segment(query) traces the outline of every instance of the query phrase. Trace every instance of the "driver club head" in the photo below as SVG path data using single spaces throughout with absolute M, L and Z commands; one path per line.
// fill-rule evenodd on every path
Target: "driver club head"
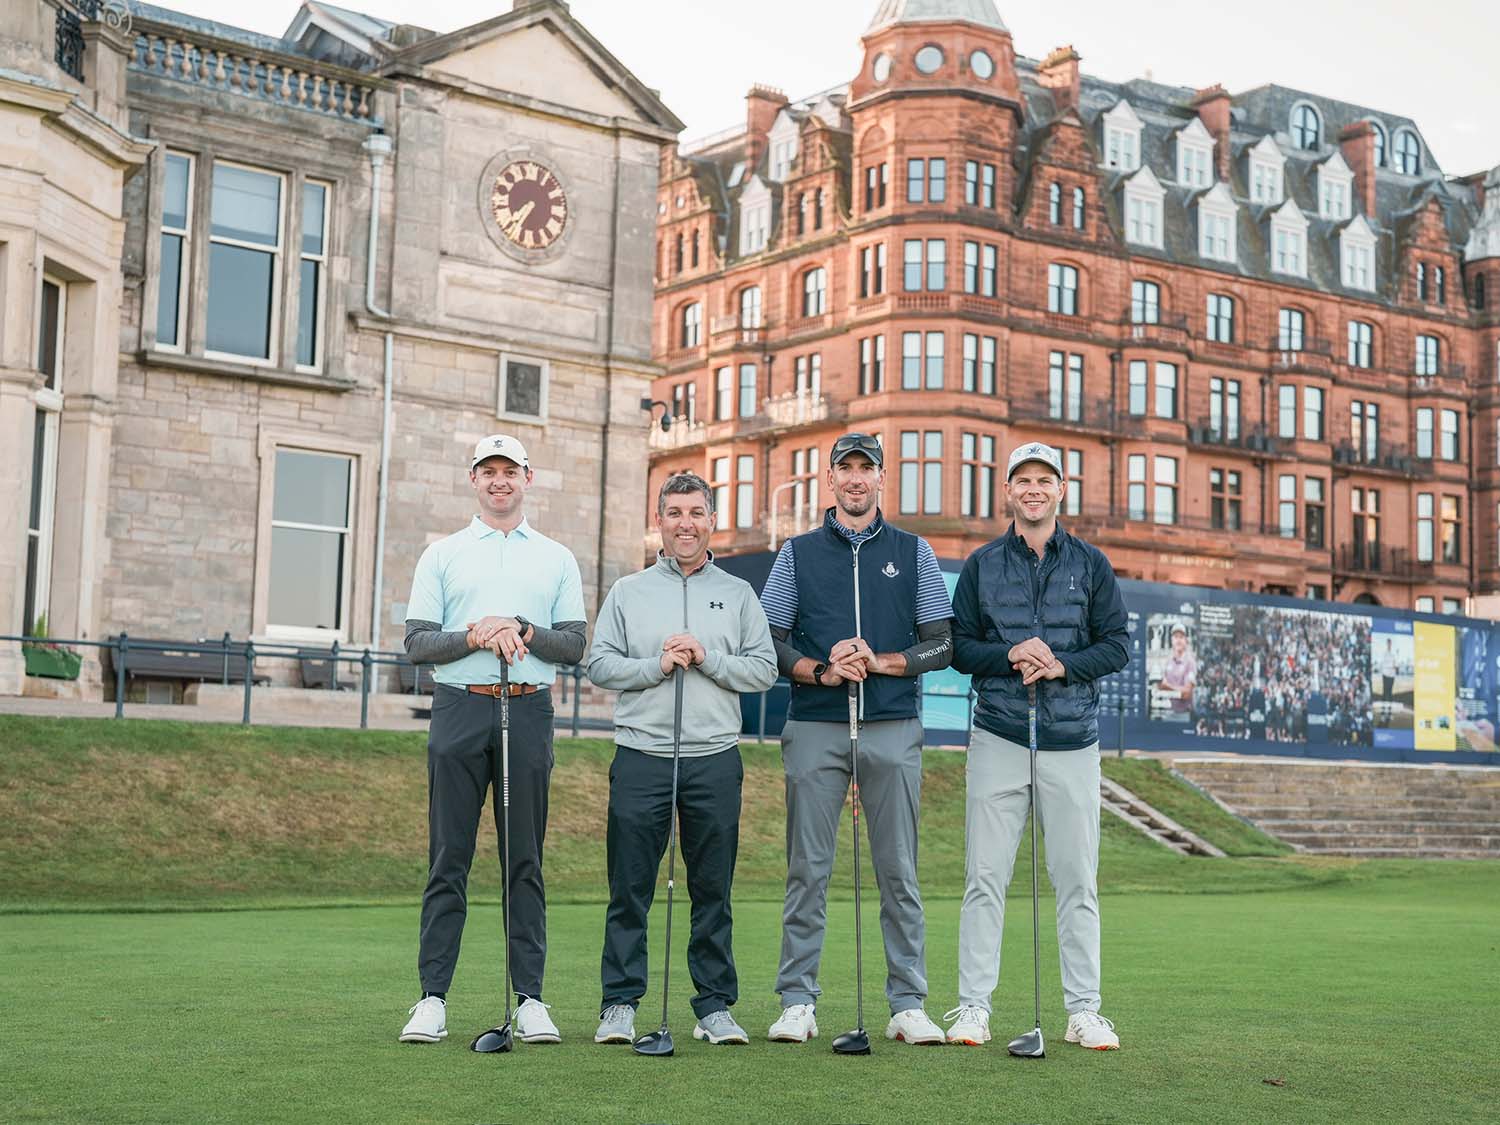
M 1022 1058 L 1045 1058 L 1045 1048 L 1042 1031 L 1039 1026 L 1010 1041 L 1007 1048 L 1010 1055 Z
M 646 1034 L 637 1039 L 631 1047 L 636 1054 L 657 1057 L 669 1057 L 674 1055 L 674 1043 L 669 1029 L 663 1028 L 658 1031 Z
M 832 1049 L 835 1054 L 844 1055 L 869 1055 L 871 1051 L 869 1035 L 864 1029 L 860 1028 L 840 1035 L 833 1040 Z
M 505 1053 L 513 1050 L 513 1037 L 511 1024 L 507 1022 L 482 1033 L 472 1041 L 470 1049 L 477 1053 Z

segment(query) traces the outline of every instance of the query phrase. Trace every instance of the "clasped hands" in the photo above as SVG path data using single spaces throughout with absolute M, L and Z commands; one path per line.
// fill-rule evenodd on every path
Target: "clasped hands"
M 826 668 L 820 682 L 823 686 L 836 686 L 848 682 L 861 683 L 872 674 L 885 673 L 881 660 L 862 637 L 852 637 L 836 643 L 830 651 Z
M 514 664 L 528 654 L 529 650 L 522 636 L 523 629 L 514 617 L 496 616 L 487 616 L 467 625 L 468 634 L 467 639 L 471 650 L 486 648 L 508 664 Z
M 1059 679 L 1066 675 L 1066 670 L 1047 644 L 1038 637 L 1031 637 L 1013 646 L 1007 653 L 1014 669 L 1021 673 L 1023 685 L 1030 685 L 1042 679 Z
M 661 669 L 664 675 L 671 675 L 675 667 L 687 668 L 701 666 L 706 658 L 706 651 L 700 642 L 689 633 L 680 633 L 668 637 L 663 643 L 663 650 L 659 660 Z

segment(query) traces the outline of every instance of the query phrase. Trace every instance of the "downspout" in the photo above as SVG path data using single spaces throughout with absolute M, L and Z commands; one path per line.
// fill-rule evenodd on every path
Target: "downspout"
M 1467 517 L 1469 529 L 1469 573 L 1468 588 L 1465 605 L 1465 613 L 1469 611 L 1470 605 L 1478 593 L 1477 527 L 1479 511 L 1475 499 L 1478 491 L 1476 487 L 1464 490 L 1469 506 Z M 1468 439 L 1468 462 L 1471 482 L 1476 481 L 1478 470 L 1477 451 L 1475 435 L 1476 412 L 1472 396 L 1467 407 Z
M 1119 436 L 1121 432 L 1118 409 L 1118 368 L 1121 357 L 1120 351 L 1109 351 L 1108 356 L 1110 367 L 1110 424 L 1111 436 L 1106 443 L 1109 448 L 1108 514 L 1112 518 L 1117 514 L 1117 473 L 1120 450 Z
M 598 507 L 599 513 L 596 576 L 596 609 L 603 604 L 605 593 L 605 553 L 608 504 L 608 466 L 612 401 L 612 353 L 614 341 L 615 307 L 618 299 L 617 284 L 618 233 L 621 193 L 621 151 L 620 134 L 617 128 L 614 137 L 614 175 L 612 207 L 610 223 L 610 277 L 611 289 L 606 318 L 606 332 L 604 362 L 604 408 L 601 435 L 601 462 Z
M 387 328 L 384 334 L 381 444 L 378 482 L 377 515 L 372 602 L 371 648 L 378 651 L 381 643 L 383 570 L 383 560 L 386 532 L 389 484 L 389 468 L 392 425 L 393 332 Z M 380 131 L 368 137 L 362 146 L 370 158 L 371 183 L 364 308 L 372 316 L 388 322 L 392 319 L 389 311 L 377 305 L 375 296 L 382 166 L 394 149 L 390 137 Z

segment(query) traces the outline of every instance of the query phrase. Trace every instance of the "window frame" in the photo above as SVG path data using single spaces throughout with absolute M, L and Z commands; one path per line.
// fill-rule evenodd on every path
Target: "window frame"
M 211 157 L 210 172 L 221 166 L 275 178 L 278 183 L 277 241 L 274 246 L 213 234 L 212 198 L 213 178 L 211 174 L 208 186 L 209 204 L 204 242 L 206 246 L 203 322 L 204 358 L 261 367 L 279 367 L 283 336 L 283 302 L 287 300 L 286 257 L 291 204 L 289 186 L 294 181 L 300 184 L 300 177 L 285 171 L 275 170 L 228 158 Z M 249 356 L 212 349 L 208 345 L 212 284 L 212 249 L 214 245 L 225 245 L 270 255 L 272 262 L 269 299 L 270 311 L 266 357 Z
M 193 273 L 194 226 L 197 216 L 196 198 L 198 159 L 196 154 L 167 147 L 163 154 L 162 188 L 157 212 L 157 252 L 156 313 L 151 346 L 156 350 L 176 354 L 187 354 L 189 298 Z M 159 335 L 161 307 L 161 243 L 168 234 L 182 239 L 178 262 L 176 321 L 178 339 L 172 344 L 162 343 Z M 185 225 L 181 228 L 170 228 L 166 225 L 165 210 L 166 162 L 173 157 L 186 161 L 188 170 L 186 192 Z

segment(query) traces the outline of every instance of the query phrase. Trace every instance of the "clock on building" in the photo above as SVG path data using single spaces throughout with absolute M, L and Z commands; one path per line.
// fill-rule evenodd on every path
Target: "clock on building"
M 566 229 L 569 217 L 566 194 L 556 175 L 545 165 L 533 159 L 521 158 L 509 162 L 495 175 L 490 196 L 490 211 L 499 234 L 513 245 L 524 250 L 546 250 L 556 243 Z

